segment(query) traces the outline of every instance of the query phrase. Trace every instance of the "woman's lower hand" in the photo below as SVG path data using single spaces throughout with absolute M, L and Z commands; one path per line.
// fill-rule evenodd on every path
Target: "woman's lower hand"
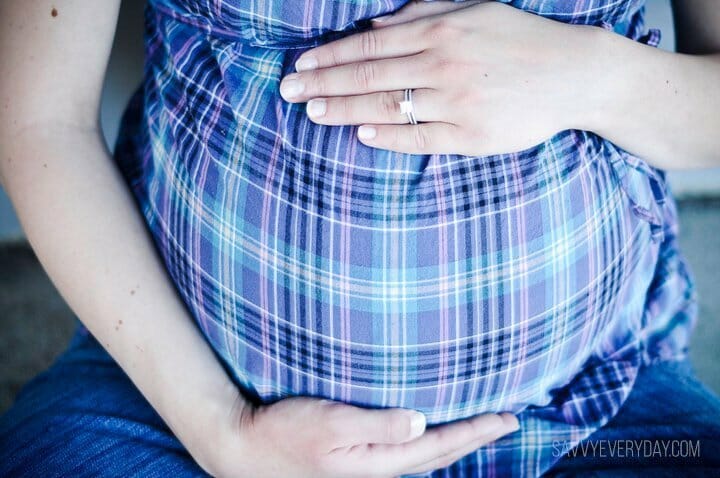
M 285 76 L 279 91 L 289 102 L 307 102 L 307 114 L 315 123 L 330 125 L 362 125 L 358 130 L 358 139 L 369 146 L 408 153 L 450 153 L 470 155 L 486 155 L 519 151 L 539 143 L 564 129 L 582 127 L 583 117 L 592 107 L 590 100 L 603 92 L 591 89 L 593 74 L 591 44 L 586 33 L 602 29 L 584 26 L 573 26 L 543 18 L 497 2 L 429 2 L 413 1 L 393 15 L 374 22 L 375 28 L 306 51 L 296 62 L 297 73 Z M 417 125 L 411 125 L 399 108 L 405 88 L 412 89 Z
M 480 447 L 518 429 L 518 420 L 511 414 L 488 414 L 427 429 L 423 415 L 408 409 L 366 409 L 332 401 L 303 397 L 283 399 L 269 406 L 254 407 L 244 402 L 227 415 L 227 420 L 216 429 L 207 426 L 207 446 L 198 462 L 215 477 L 306 477 L 310 478 L 377 477 L 393 477 L 404 474 L 419 473 L 447 466 Z

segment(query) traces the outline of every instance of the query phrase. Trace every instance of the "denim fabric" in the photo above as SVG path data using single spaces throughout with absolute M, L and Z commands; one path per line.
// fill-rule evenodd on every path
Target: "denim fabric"
M 546 476 L 563 477 L 584 476 L 622 478 L 651 476 L 655 477 L 720 476 L 720 399 L 697 379 L 689 360 L 659 362 L 642 369 L 631 394 L 618 413 L 609 423 L 581 442 L 575 450 L 558 462 Z M 557 444 L 560 452 L 563 444 Z
M 0 420 L 0 477 L 13 477 L 17 476 L 38 478 L 55 477 L 174 477 L 207 476 L 192 459 L 181 444 L 120 368 L 94 338 L 80 329 L 68 349 L 50 369 L 41 374 L 24 387 L 12 408 Z
M 0 477 L 88 477 L 92 476 L 119 477 L 177 477 L 206 476 L 114 361 L 91 336 L 78 332 L 69 348 L 50 369 L 37 377 L 23 389 L 11 410 L 0 419 Z M 717 476 L 720 471 L 720 399 L 699 382 L 687 362 L 664 361 L 642 367 L 632 392 L 616 417 L 591 436 L 588 440 L 700 440 L 700 458 L 653 458 L 640 460 L 593 457 L 562 458 L 550 472 L 549 476 L 574 476 L 585 473 L 595 476 L 646 476 L 650 471 L 657 476 Z
M 486 412 L 516 412 L 521 428 L 448 469 L 432 474 L 433 478 L 540 474 L 553 467 L 553 440 L 581 441 L 609 421 L 628 397 L 641 364 L 683 356 L 697 315 L 691 276 L 677 247 L 675 205 L 661 170 L 589 131 L 565 130 L 523 151 L 487 156 L 404 154 L 365 146 L 356 139 L 356 127 L 319 125 L 310 120 L 302 104 L 283 101 L 278 86 L 307 47 L 368 28 L 368 18 L 399 9 L 408 0 L 319 0 L 271 2 L 244 0 L 150 0 L 146 11 L 145 80 L 127 110 L 114 157 L 141 211 L 171 279 L 199 327 L 245 396 L 261 404 L 292 396 L 314 396 L 373 408 L 400 407 L 419 410 L 431 426 Z M 558 21 L 613 29 L 636 41 L 657 46 L 659 31 L 645 31 L 641 0 L 505 0 L 513 7 Z

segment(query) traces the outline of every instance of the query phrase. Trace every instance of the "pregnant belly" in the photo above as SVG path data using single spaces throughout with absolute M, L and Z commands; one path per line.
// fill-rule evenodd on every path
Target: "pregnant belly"
M 308 395 L 376 407 L 402 406 L 422 410 L 433 424 L 489 411 L 512 410 L 549 403 L 552 390 L 569 382 L 604 338 L 619 309 L 618 298 L 632 283 L 636 254 L 630 245 L 648 240 L 647 229 L 632 213 L 609 162 L 602 157 L 597 141 L 584 133 L 568 131 L 539 146 L 517 154 L 483 158 L 455 156 L 411 156 L 370 149 L 355 141 L 352 129 L 311 125 L 300 111 L 284 120 L 287 127 L 271 134 L 258 129 L 222 157 L 198 154 L 192 163 L 170 160 L 187 152 L 154 146 L 154 175 L 147 185 L 149 218 L 171 274 L 201 328 L 247 396 L 266 403 L 291 395 Z
M 638 329 L 642 310 L 627 311 L 625 293 L 646 291 L 653 267 L 636 267 L 649 258 L 650 226 L 636 214 L 629 198 L 650 194 L 651 188 L 643 176 L 629 184 L 619 171 L 622 159 L 610 144 L 587 132 L 565 131 L 544 143 L 520 153 L 489 157 L 399 154 L 370 148 L 357 142 L 354 128 L 319 126 L 309 121 L 302 106 L 283 102 L 277 91 L 280 78 L 291 70 L 295 54 L 206 40 L 196 29 L 172 24 L 160 33 L 152 28 L 150 38 L 174 38 L 149 44 L 140 134 L 134 136 L 143 155 L 128 154 L 123 169 L 130 180 L 174 282 L 201 329 L 247 396 L 263 403 L 294 395 L 323 397 L 371 407 L 408 407 L 423 411 L 431 424 L 491 411 L 514 411 L 547 404 L 555 392 L 574 378 L 594 352 L 622 347 L 623 333 Z

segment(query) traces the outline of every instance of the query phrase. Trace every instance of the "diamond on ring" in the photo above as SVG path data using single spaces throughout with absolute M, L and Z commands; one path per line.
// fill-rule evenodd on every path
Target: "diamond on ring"
M 404 89 L 404 101 L 399 102 L 400 109 L 400 113 L 406 115 L 409 121 L 409 123 L 414 125 L 418 124 L 415 116 L 413 100 L 412 99 L 412 89 Z

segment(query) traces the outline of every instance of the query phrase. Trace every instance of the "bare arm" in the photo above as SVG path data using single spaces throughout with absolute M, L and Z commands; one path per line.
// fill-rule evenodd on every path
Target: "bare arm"
M 1 0 L 0 7 L 0 178 L 16 209 L 29 241 L 51 278 L 77 316 L 112 355 L 193 456 L 207 471 L 222 476 L 386 477 L 444 467 L 482 445 L 518 428 L 518 421 L 511 415 L 482 415 L 425 431 L 423 414 L 401 409 L 369 410 L 330 401 L 300 397 L 254 408 L 241 397 L 199 332 L 171 284 L 127 188 L 105 148 L 98 125 L 100 93 L 120 1 L 79 0 Z
M 59 291 L 87 328 L 97 337 L 191 452 L 198 451 L 196 426 L 227 420 L 228 405 L 240 396 L 192 321 L 168 279 L 130 195 L 105 148 L 98 124 L 100 95 L 120 1 L 49 1 L 5 0 L 0 3 L 0 102 L 0 177 L 16 209 L 29 241 Z
M 603 34 L 604 38 L 598 42 L 599 57 L 604 65 L 596 65 L 600 71 L 594 90 L 595 112 L 587 118 L 589 128 L 626 149 L 648 160 L 651 164 L 666 169 L 683 169 L 720 166 L 720 11 L 715 0 L 684 0 L 673 2 L 677 37 L 678 53 L 671 53 L 637 44 L 617 35 Z

